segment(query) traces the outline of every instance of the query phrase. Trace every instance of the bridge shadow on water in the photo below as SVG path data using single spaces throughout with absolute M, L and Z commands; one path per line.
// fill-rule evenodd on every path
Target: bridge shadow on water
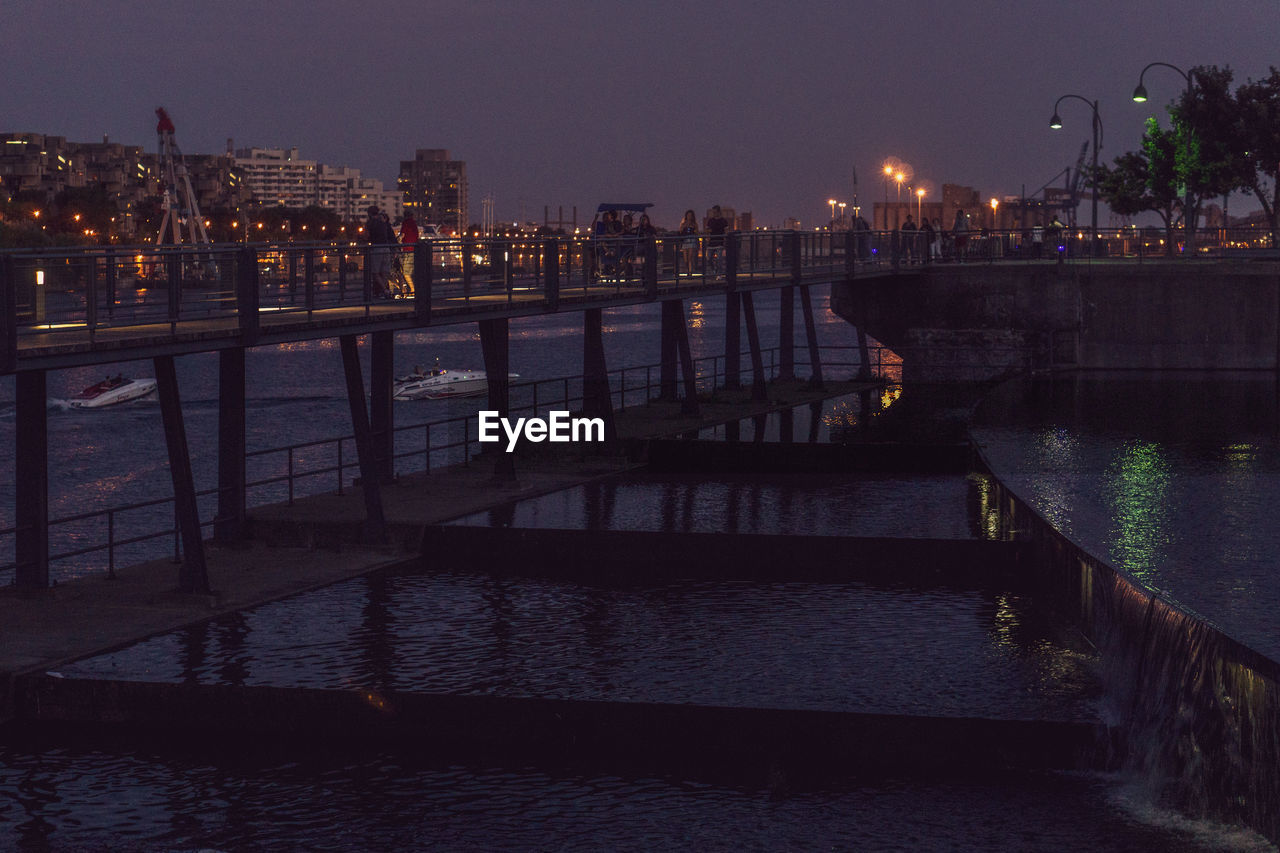
M 0 838 L 25 846 L 89 843 L 127 830 L 142 845 L 235 847 L 242 844 L 383 848 L 395 845 L 503 849 L 631 847 L 738 849 L 1200 849 L 1206 829 L 1137 820 L 1112 772 L 1121 745 L 1103 724 L 1098 660 L 1076 623 L 1060 616 L 1034 580 L 1030 550 L 1004 536 L 994 480 L 973 470 L 967 445 L 890 446 L 854 441 L 868 410 L 856 402 L 734 424 L 651 446 L 649 469 L 499 506 L 426 531 L 421 556 L 389 569 L 177 630 L 24 682 L 18 700 L 41 713 L 0 745 L 0 790 L 11 791 Z M 61 805 L 72 784 L 100 804 L 119 778 L 129 778 L 134 802 L 125 810 Z

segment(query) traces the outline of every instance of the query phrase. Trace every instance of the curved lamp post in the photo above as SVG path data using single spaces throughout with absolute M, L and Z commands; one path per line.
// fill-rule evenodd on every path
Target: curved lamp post
M 1152 62 L 1143 68 L 1139 78 L 1139 82 L 1133 93 L 1133 102 L 1142 103 L 1148 101 L 1148 94 L 1143 84 L 1143 79 L 1146 71 L 1155 66 L 1165 67 L 1174 70 L 1186 81 L 1186 92 L 1189 102 L 1194 91 L 1194 69 L 1190 72 L 1186 72 L 1176 66 L 1162 62 Z M 1191 216 L 1191 206 L 1192 192 L 1188 181 L 1184 189 L 1183 209 L 1186 250 L 1189 252 L 1193 250 L 1193 232 Z
M 1051 129 L 1061 129 L 1062 123 L 1058 113 L 1058 107 L 1064 99 L 1078 99 L 1089 105 L 1092 111 L 1092 160 L 1091 195 L 1092 199 L 1091 210 L 1091 230 L 1090 253 L 1091 257 L 1097 257 L 1098 219 L 1098 202 L 1097 175 L 1100 140 L 1102 135 L 1102 125 L 1098 109 L 1098 100 L 1091 100 L 1078 95 L 1069 94 L 1059 97 L 1055 104 L 1050 124 Z
M 883 166 L 882 171 L 884 175 L 884 230 L 889 230 L 888 223 L 888 194 L 887 190 L 888 182 L 891 180 L 894 173 L 894 168 L 891 163 L 887 162 Z

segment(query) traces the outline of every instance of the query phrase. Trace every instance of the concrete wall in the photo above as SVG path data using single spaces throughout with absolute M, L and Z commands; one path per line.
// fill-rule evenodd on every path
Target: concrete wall
M 947 265 L 838 283 L 832 286 L 832 310 L 904 357 L 904 381 L 981 381 L 1035 368 L 1226 369 L 1276 369 L 1280 319 L 1280 263 L 1172 262 L 1142 263 L 990 265 Z

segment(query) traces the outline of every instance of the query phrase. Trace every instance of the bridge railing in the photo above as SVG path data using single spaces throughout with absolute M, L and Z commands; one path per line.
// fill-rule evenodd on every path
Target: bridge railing
M 89 569 L 76 575 L 103 573 L 113 577 L 117 567 L 165 557 L 180 560 L 180 540 L 173 498 L 158 498 L 57 517 L 50 520 L 50 563 L 56 567 L 77 559 Z M 359 474 L 354 435 L 341 436 L 252 451 L 245 455 L 249 473 L 247 488 L 253 506 L 293 501 L 302 496 L 349 489 Z M 422 420 L 395 427 L 394 464 L 399 475 L 468 462 L 479 446 L 476 414 Z M 582 375 L 515 384 L 510 388 L 511 414 L 518 416 L 543 415 L 552 410 L 580 409 L 583 397 Z M 867 375 L 895 382 L 901 379 L 897 361 L 879 346 L 869 349 L 870 362 L 864 365 L 856 347 L 823 346 L 819 349 L 827 376 L 847 370 L 848 376 Z M 660 394 L 660 365 L 648 364 L 610 371 L 610 387 L 616 411 L 646 404 Z M 722 355 L 696 360 L 698 393 L 710 394 L 723 385 L 725 371 Z M 0 585 L 12 579 L 16 527 L 0 528 Z M 196 492 L 202 527 L 208 534 L 216 516 L 217 489 Z M 776 378 L 781 360 L 777 348 L 763 351 L 765 377 Z M 796 366 L 802 366 L 808 350 L 797 346 Z M 751 370 L 747 366 L 740 381 L 751 382 Z
M 420 249 L 338 243 L 233 244 L 211 246 L 62 248 L 0 251 L 0 371 L 13 368 L 14 353 L 29 344 L 88 339 L 91 344 L 103 333 L 176 334 L 189 322 L 230 329 L 269 321 L 273 315 L 303 314 L 339 308 L 366 314 L 383 310 L 383 277 L 395 298 L 427 302 L 430 307 L 483 311 L 518 302 L 542 301 L 552 311 L 562 293 L 581 291 L 593 298 L 653 299 L 662 293 L 727 281 L 730 250 L 736 252 L 738 281 L 750 283 L 845 275 L 846 240 L 838 233 L 758 231 L 682 238 L 670 237 L 441 238 L 422 243 Z
M 1041 230 L 1009 231 L 927 232 L 881 231 L 755 231 L 713 235 L 637 237 L 442 238 L 422 243 L 419 249 L 339 243 L 238 244 L 194 247 L 106 247 L 0 251 L 0 373 L 14 371 L 22 349 L 66 342 L 94 344 L 101 335 L 119 339 L 176 335 L 185 328 L 249 330 L 282 318 L 309 321 L 318 310 L 342 309 L 344 317 L 384 315 L 389 306 L 381 298 L 384 273 L 398 301 L 389 303 L 392 315 L 430 320 L 434 312 L 449 308 L 448 322 L 461 322 L 485 312 L 519 303 L 556 311 L 561 296 L 640 301 L 703 288 L 839 280 L 858 273 L 894 271 L 936 263 L 1089 263 L 1096 259 L 1143 262 L 1183 252 L 1182 245 L 1168 246 L 1165 231 L 1153 229 L 1108 229 L 1092 242 L 1086 229 Z M 1199 231 L 1194 255 L 1201 258 L 1271 258 L 1277 253 L 1267 229 Z

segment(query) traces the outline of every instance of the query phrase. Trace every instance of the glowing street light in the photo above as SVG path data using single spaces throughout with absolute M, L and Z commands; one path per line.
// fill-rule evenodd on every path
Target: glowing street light
M 926 193 L 925 188 L 920 187 L 915 190 L 917 197 L 917 216 L 918 224 L 922 219 L 922 200 Z
M 835 218 L 835 208 L 837 204 L 837 200 L 833 199 L 829 199 L 828 202 L 831 208 L 831 219 L 834 224 Z
M 883 227 L 885 231 L 889 230 L 888 223 L 888 182 L 892 179 L 896 169 L 897 159 L 891 157 L 883 164 L 882 171 L 885 177 L 884 190 L 884 220 Z
M 1059 97 L 1055 105 L 1050 124 L 1051 129 L 1061 129 L 1062 123 L 1058 113 L 1058 107 L 1064 99 L 1078 99 L 1089 105 L 1092 111 L 1092 119 L 1093 147 L 1091 181 L 1091 242 L 1090 247 L 1091 257 L 1097 256 L 1098 220 L 1098 192 L 1096 184 L 1097 178 L 1100 140 L 1102 135 L 1102 125 L 1098 109 L 1098 100 L 1091 101 L 1079 95 L 1070 94 Z
M 1143 84 L 1143 78 L 1146 71 L 1155 66 L 1162 66 L 1173 70 L 1183 77 L 1186 82 L 1186 94 L 1189 102 L 1194 92 L 1194 68 L 1189 72 L 1184 71 L 1178 67 L 1164 62 L 1151 62 L 1140 73 L 1139 82 L 1133 93 L 1133 102 L 1142 103 L 1148 101 L 1148 94 Z M 1189 181 L 1184 187 L 1183 212 L 1183 219 L 1186 236 L 1185 241 L 1185 248 L 1187 252 L 1193 251 L 1193 235 L 1191 215 L 1191 206 L 1192 192 Z M 1188 133 L 1186 143 L 1189 149 L 1193 141 Z

